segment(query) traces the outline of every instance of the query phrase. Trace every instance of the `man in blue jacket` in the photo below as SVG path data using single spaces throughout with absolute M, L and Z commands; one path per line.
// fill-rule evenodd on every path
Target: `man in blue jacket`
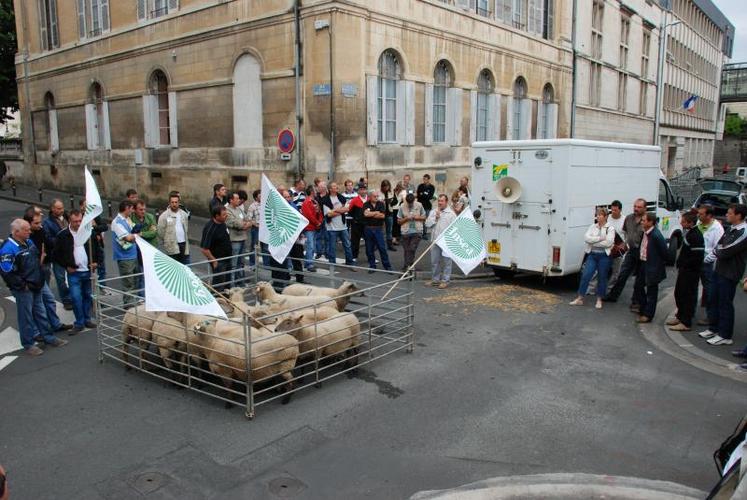
M 60 232 L 68 227 L 68 220 L 62 200 L 55 199 L 50 203 L 48 216 L 43 222 L 42 226 L 46 236 L 47 247 L 46 252 L 48 256 L 52 254 L 54 250 L 54 246 L 57 237 Z M 66 272 L 64 268 L 51 262 L 50 267 L 54 275 L 61 301 L 66 310 L 72 310 L 72 302 L 67 285 Z M 46 279 L 49 280 L 49 275 Z
M 637 319 L 638 323 L 650 323 L 654 317 L 657 305 L 659 284 L 666 278 L 666 257 L 668 249 L 664 237 L 656 226 L 657 216 L 653 213 L 646 213 L 642 220 L 642 224 L 644 233 L 640 248 L 640 264 L 634 292 L 635 300 L 640 306 L 640 314 Z
M 11 235 L 0 248 L 0 273 L 15 299 L 16 303 L 21 342 L 23 347 L 29 355 L 36 356 L 43 354 L 43 350 L 36 346 L 34 336 L 38 330 L 46 344 L 58 347 L 64 346 L 68 342 L 55 336 L 47 318 L 42 292 L 45 283 L 44 276 L 41 266 L 39 251 L 30 239 L 31 229 L 29 223 L 22 219 L 16 219 L 11 224 Z

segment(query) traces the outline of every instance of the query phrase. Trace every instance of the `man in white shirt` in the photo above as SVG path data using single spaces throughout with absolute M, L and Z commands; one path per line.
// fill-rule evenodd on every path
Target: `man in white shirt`
M 431 211 L 425 222 L 426 227 L 431 228 L 434 242 L 440 235 L 457 217 L 453 210 L 449 206 L 449 198 L 444 194 L 438 195 L 437 208 Z M 440 289 L 444 289 L 448 287 L 450 279 L 452 264 L 452 260 L 444 255 L 442 249 L 437 245 L 431 246 L 432 279 L 425 285 L 432 286 L 436 286 Z
M 716 219 L 714 209 L 711 205 L 703 204 L 698 207 L 698 221 L 697 228 L 703 234 L 705 245 L 705 255 L 700 280 L 703 288 L 701 296 L 701 306 L 707 312 L 710 301 L 710 288 L 716 260 L 714 251 L 719 241 L 724 233 L 724 229 L 720 222 Z M 710 325 L 705 313 L 700 320 L 696 321 L 698 325 L 705 326 Z
M 188 216 L 187 212 L 180 208 L 180 198 L 179 194 L 175 192 L 171 192 L 169 198 L 169 208 L 161 214 L 158 220 L 157 231 L 164 253 L 183 264 L 190 264 L 188 237 Z

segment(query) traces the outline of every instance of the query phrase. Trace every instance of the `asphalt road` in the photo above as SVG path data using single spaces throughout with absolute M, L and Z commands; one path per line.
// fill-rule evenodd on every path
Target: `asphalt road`
M 527 278 L 508 283 L 485 280 L 455 284 L 446 294 L 417 284 L 416 350 L 379 360 L 353 379 L 341 378 L 328 381 L 322 389 L 297 393 L 289 405 L 270 404 L 259 408 L 256 420 L 246 421 L 241 409 L 226 410 L 221 403 L 124 369 L 113 362 L 98 363 L 95 333 L 78 334 L 65 348 L 51 349 L 39 358 L 20 357 L 0 371 L 0 462 L 6 467 L 13 498 L 309 498 L 405 498 L 420 490 L 447 488 L 495 476 L 565 472 L 620 475 L 670 481 L 708 491 L 718 477 L 711 455 L 747 411 L 745 384 L 702 371 L 657 350 L 639 332 L 623 300 L 600 311 L 566 306 L 574 292 L 566 286 Z M 5 227 L 22 206 L 0 201 L 0 226 Z M 0 297 L 6 318 L 1 330 L 16 323 L 13 303 Z

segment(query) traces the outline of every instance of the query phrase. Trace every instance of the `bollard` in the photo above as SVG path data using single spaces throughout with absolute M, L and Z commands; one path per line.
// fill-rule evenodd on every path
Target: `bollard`
M 42 202 L 43 200 L 43 192 L 42 188 L 39 188 L 38 191 L 38 196 L 39 202 Z
M 72 211 L 75 207 L 74 206 L 74 195 L 71 194 L 69 197 L 70 208 Z
M 108 216 L 111 220 L 112 216 L 112 204 L 110 200 L 109 202 L 107 202 L 108 212 Z

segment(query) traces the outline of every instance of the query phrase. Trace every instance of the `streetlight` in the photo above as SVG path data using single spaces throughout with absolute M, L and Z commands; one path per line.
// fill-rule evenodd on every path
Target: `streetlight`
M 659 49 L 659 53 L 657 75 L 656 100 L 653 145 L 660 145 L 660 136 L 659 132 L 662 112 L 662 105 L 663 87 L 665 80 L 664 76 L 665 68 L 665 60 L 667 40 L 667 32 L 668 28 L 682 23 L 680 21 L 676 21 L 666 24 L 667 14 L 669 11 L 665 10 L 663 14 L 662 21 L 660 26 Z

